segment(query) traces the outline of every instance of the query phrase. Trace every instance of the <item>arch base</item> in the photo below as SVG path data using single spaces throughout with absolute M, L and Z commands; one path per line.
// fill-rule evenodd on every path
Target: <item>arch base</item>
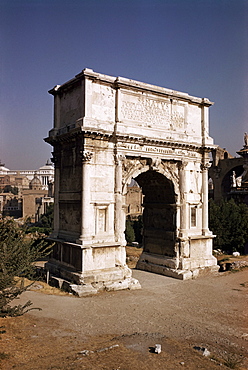
M 165 256 L 156 255 L 143 252 L 141 255 L 136 267 L 138 269 L 167 276 L 175 278 L 182 280 L 194 279 L 203 274 L 216 273 L 219 271 L 219 267 L 217 264 L 216 258 L 211 255 L 205 258 L 173 258 Z

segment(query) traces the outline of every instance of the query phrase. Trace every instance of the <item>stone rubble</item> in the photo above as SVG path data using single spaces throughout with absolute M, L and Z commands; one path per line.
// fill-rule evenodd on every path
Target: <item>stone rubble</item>
M 155 353 L 160 354 L 161 352 L 161 344 L 156 344 L 155 347 Z
M 90 350 L 84 350 L 77 353 L 84 356 L 87 356 L 92 353 L 99 353 L 107 351 L 114 348 L 119 347 L 119 346 L 120 345 L 117 344 L 107 347 L 99 349 L 94 351 Z
M 208 349 L 204 347 L 194 346 L 193 348 L 198 351 L 202 353 L 203 356 L 208 357 L 210 356 L 210 351 L 208 351 Z

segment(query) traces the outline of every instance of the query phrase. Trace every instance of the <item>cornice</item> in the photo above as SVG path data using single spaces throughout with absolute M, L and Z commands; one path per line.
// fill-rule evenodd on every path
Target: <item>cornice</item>
M 203 98 L 192 96 L 187 93 L 182 92 L 158 86 L 122 77 L 119 76 L 117 77 L 107 75 L 96 72 L 88 68 L 86 68 L 83 70 L 72 79 L 68 81 L 61 85 L 57 85 L 52 89 L 48 91 L 51 95 L 56 95 L 64 91 L 69 89 L 78 82 L 86 79 L 90 79 L 94 81 L 97 81 L 111 85 L 115 89 L 119 89 L 121 88 L 139 91 L 148 92 L 162 96 L 168 97 L 172 99 L 178 99 L 195 104 L 204 106 L 208 107 L 214 104 L 207 98 Z
M 131 144 L 145 145 L 176 149 L 184 149 L 192 151 L 205 152 L 210 152 L 217 146 L 213 145 L 203 145 L 195 143 L 190 143 L 177 141 L 173 141 L 153 138 L 148 138 L 143 136 L 127 135 L 120 134 L 112 132 L 101 131 L 93 130 L 85 130 L 82 128 L 77 128 L 75 129 L 63 134 L 50 137 L 43 139 L 48 143 L 52 145 L 58 143 L 69 142 L 73 139 L 81 135 L 85 138 L 90 138 L 94 140 L 101 140 L 112 141 L 116 143 L 120 143 L 123 142 Z

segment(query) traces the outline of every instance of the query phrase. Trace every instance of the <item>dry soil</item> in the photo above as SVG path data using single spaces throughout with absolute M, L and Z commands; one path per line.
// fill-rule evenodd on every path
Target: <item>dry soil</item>
M 247 301 L 248 282 L 247 269 L 235 273 L 227 272 L 212 276 L 205 276 L 194 280 L 182 281 L 133 269 L 133 276 L 139 280 L 142 286 L 141 290 L 102 293 L 92 297 L 78 298 L 71 296 L 48 295 L 33 291 L 25 292 L 17 303 L 23 303 L 30 299 L 33 303 L 33 307 L 40 307 L 42 311 L 34 310 L 21 317 L 0 319 L 0 365 L 2 370 L 15 369 L 90 369 L 122 370 L 155 369 L 214 369 L 227 368 L 225 364 L 233 368 L 248 369 L 247 354 L 248 332 Z M 207 348 L 211 355 L 205 358 L 201 352 L 193 347 Z M 154 353 L 155 344 L 161 344 L 163 351 L 159 354 Z

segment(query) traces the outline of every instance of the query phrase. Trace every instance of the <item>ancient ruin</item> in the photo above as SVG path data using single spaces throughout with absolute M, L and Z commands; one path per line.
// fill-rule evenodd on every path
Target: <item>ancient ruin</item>
M 210 195 L 217 203 L 224 199 L 228 200 L 233 199 L 238 203 L 243 203 L 248 204 L 248 146 L 247 144 L 248 136 L 246 132 L 244 135 L 244 143 L 243 148 L 236 152 L 240 157 L 232 157 L 226 150 L 219 147 L 215 148 L 212 153 L 213 157 L 212 165 L 209 170 L 209 175 L 211 179 L 212 189 Z
M 196 277 L 202 271 L 218 271 L 217 263 L 212 254 L 212 240 L 214 236 L 208 228 L 208 181 L 209 153 L 215 146 L 209 134 L 208 110 L 213 103 L 206 98 L 200 98 L 176 91 L 120 77 L 114 77 L 94 72 L 90 69 L 85 69 L 70 81 L 49 91 L 54 97 L 54 127 L 50 132 L 46 141 L 54 147 L 53 156 L 55 167 L 55 210 L 54 231 L 51 237 L 55 242 L 52 257 L 48 264 L 51 273 L 59 274 L 63 279 L 73 282 L 80 295 L 95 293 L 104 289 L 133 289 L 141 287 L 132 276 L 131 270 L 126 266 L 125 239 L 125 229 L 126 211 L 125 196 L 128 184 L 134 179 L 142 189 L 144 198 L 143 205 L 143 252 L 137 266 L 141 269 L 182 279 Z

